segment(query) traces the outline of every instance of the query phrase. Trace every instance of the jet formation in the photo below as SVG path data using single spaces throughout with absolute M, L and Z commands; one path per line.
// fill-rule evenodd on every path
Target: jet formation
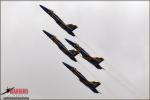
M 94 66 L 98 69 L 105 69 L 99 65 L 102 61 L 103 61 L 105 60 L 101 57 L 93 57 L 89 54 L 80 46 L 76 43 L 75 43 L 68 39 L 65 39 L 70 45 L 74 47 L 75 50 L 69 50 L 64 46 L 62 42 L 58 40 L 56 36 L 44 30 L 42 31 L 57 45 L 60 50 L 72 60 L 76 62 L 78 62 L 75 57 L 76 56 L 79 54 L 81 54 L 83 58 Z M 91 82 L 86 79 L 85 76 L 84 76 L 74 67 L 73 67 L 70 65 L 64 62 L 63 63 L 72 73 L 78 77 L 81 83 L 82 83 L 92 91 L 95 93 L 100 93 L 96 88 L 100 85 L 102 84 L 100 82 L 92 81 Z M 50 16 L 55 20 L 58 25 L 70 35 L 73 36 L 75 36 L 74 32 L 72 31 L 79 27 L 75 26 L 77 25 L 70 24 L 66 24 L 51 10 L 41 5 L 39 6 Z

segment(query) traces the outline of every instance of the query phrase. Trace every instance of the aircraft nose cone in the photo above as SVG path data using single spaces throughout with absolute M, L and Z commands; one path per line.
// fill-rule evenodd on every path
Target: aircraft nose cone
M 41 5 L 39 5 L 43 10 L 45 7 Z
M 39 5 L 45 12 L 49 13 L 50 12 L 54 12 L 49 9 L 41 5 Z
M 53 35 L 44 30 L 42 30 L 47 36 L 51 38 L 54 37 Z
M 41 5 L 39 6 L 45 11 L 47 11 L 50 10 L 45 7 Z
M 69 69 L 73 68 L 72 67 L 66 63 L 65 62 L 61 62 Z
M 76 44 L 71 41 L 67 39 L 65 39 L 70 45 L 74 46 Z

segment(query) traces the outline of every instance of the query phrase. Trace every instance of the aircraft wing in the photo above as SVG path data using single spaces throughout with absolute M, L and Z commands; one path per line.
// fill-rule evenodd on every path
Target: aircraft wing
M 95 88 L 89 88 L 95 93 L 101 93 Z

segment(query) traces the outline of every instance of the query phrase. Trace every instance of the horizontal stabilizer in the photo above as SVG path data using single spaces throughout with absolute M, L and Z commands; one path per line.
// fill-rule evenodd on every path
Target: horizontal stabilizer
M 93 84 L 95 88 L 100 85 L 102 84 L 99 82 L 92 81 L 91 83 Z
M 96 59 L 98 63 L 100 63 L 105 59 L 98 57 L 94 57 L 94 59 Z
M 67 25 L 72 31 L 76 29 L 77 28 L 79 28 L 75 25 L 71 24 L 67 24 Z
M 72 53 L 71 54 L 75 56 L 79 54 L 79 52 L 75 50 L 68 50 Z

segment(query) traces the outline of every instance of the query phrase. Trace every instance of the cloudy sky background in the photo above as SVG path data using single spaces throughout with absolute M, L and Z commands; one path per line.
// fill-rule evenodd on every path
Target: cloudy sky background
M 2 86 L 1 92 L 5 90 L 7 86 L 14 86 L 17 88 L 28 88 L 30 92 L 29 97 L 33 99 L 88 99 L 110 99 L 108 98 L 116 99 L 149 98 L 149 26 L 149 5 L 148 1 L 69 1 L 43 1 L 45 2 L 37 1 L 2 1 L 1 4 L 1 64 Z M 81 55 L 76 56 L 79 63 L 76 63 L 72 61 L 58 49 L 56 45 L 42 32 L 43 29 L 57 36 L 68 49 L 73 49 L 64 39 L 65 37 L 78 43 L 90 53 L 93 57 L 97 56 L 102 57 L 106 60 L 100 64 L 107 70 L 106 71 L 97 69 L 82 58 Z M 99 81 L 103 84 L 97 88 L 102 94 L 95 94 L 82 84 L 78 80 L 66 67 L 62 65 L 61 61 L 63 61 L 75 67 L 91 81 Z M 66 23 L 71 23 L 76 25 L 79 27 L 74 32 L 78 37 L 78 38 L 70 36 L 56 24 L 54 20 L 45 13 L 39 6 L 41 4 L 51 9 Z

